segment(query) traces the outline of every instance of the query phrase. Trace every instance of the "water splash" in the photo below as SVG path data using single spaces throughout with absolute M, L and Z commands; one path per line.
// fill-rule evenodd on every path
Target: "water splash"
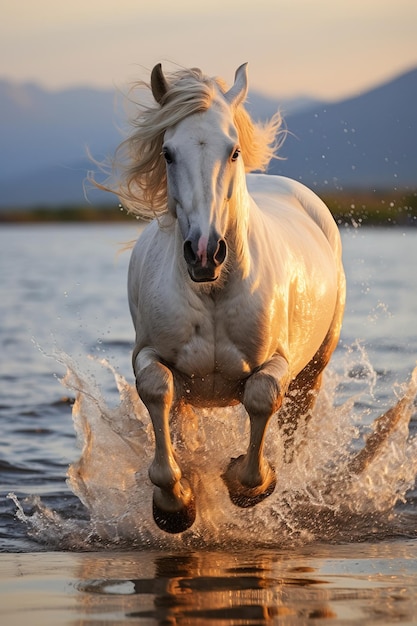
M 394 507 L 405 500 L 407 491 L 413 488 L 417 471 L 417 437 L 410 436 L 409 425 L 417 392 L 417 367 L 396 405 L 377 422 L 366 424 L 367 410 L 358 411 L 355 406 L 358 396 L 338 404 L 338 389 L 343 380 L 334 372 L 328 371 L 305 437 L 301 430 L 297 435 L 298 453 L 291 464 L 279 463 L 284 455 L 278 425 L 273 419 L 268 429 L 266 454 L 276 467 L 278 482 L 273 495 L 252 509 L 239 509 L 232 504 L 221 476 L 230 459 L 244 452 L 248 436 L 249 423 L 243 407 L 189 411 L 174 423 L 174 442 L 184 473 L 191 482 L 197 501 L 197 519 L 192 528 L 180 535 L 167 535 L 158 529 L 152 519 L 152 486 L 147 475 L 154 448 L 153 432 L 147 412 L 132 386 L 104 360 L 99 363 L 112 372 L 119 392 L 119 404 L 113 408 L 108 405 L 94 379 L 84 373 L 64 354 L 59 358 L 68 368 L 62 384 L 77 395 L 72 415 L 81 453 L 80 458 L 68 468 L 68 485 L 88 511 L 89 520 L 64 519 L 37 499 L 32 500 L 33 512 L 28 516 L 14 495 L 19 518 L 28 525 L 30 534 L 38 540 L 62 549 L 89 549 L 105 546 L 123 547 L 176 548 L 281 546 L 320 540 L 342 541 L 355 540 L 395 533 L 400 525 L 399 516 Z M 369 374 L 369 387 L 374 391 L 375 377 L 373 370 Z M 359 355 L 367 369 L 371 369 L 364 350 Z

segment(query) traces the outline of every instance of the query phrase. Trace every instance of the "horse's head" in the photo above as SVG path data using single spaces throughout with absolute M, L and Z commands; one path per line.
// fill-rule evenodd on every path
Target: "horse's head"
M 167 189 L 168 209 L 177 219 L 184 243 L 183 253 L 191 279 L 196 282 L 208 282 L 217 280 L 227 257 L 228 251 L 226 236 L 229 226 L 229 201 L 232 195 L 237 172 L 245 170 L 241 162 L 238 134 L 234 121 L 234 109 L 243 101 L 247 93 L 247 76 L 246 65 L 242 65 L 236 72 L 234 85 L 225 94 L 219 88 L 209 107 L 185 117 L 165 131 L 162 152 L 167 170 Z M 161 66 L 157 65 L 152 72 L 151 85 L 154 97 L 163 108 L 165 97 L 169 98 L 169 86 L 162 72 Z

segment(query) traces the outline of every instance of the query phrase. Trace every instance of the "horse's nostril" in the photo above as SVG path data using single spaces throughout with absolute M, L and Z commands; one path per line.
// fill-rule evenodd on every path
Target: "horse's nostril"
M 192 242 L 190 240 L 186 240 L 184 243 L 183 250 L 184 257 L 186 262 L 190 264 L 192 264 L 196 262 L 197 258 L 192 246 Z
M 215 253 L 213 258 L 216 265 L 220 265 L 225 261 L 227 253 L 227 249 L 226 242 L 222 239 L 220 239 Z
M 184 259 L 188 265 L 196 265 L 201 263 L 205 268 L 207 262 L 217 267 L 223 264 L 227 255 L 227 247 L 226 242 L 222 239 L 218 240 L 214 253 L 213 254 L 214 247 L 208 247 L 207 250 L 203 250 L 200 257 L 200 251 L 196 251 L 191 239 L 187 239 L 184 243 L 183 250 Z

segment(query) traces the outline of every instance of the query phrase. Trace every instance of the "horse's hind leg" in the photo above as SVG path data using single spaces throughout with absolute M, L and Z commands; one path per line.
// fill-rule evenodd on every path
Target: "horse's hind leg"
M 310 419 L 316 401 L 317 395 L 321 385 L 323 369 L 318 372 L 313 359 L 308 365 L 292 382 L 289 387 L 288 394 L 280 411 L 279 410 L 278 418 L 281 429 L 284 446 L 284 462 L 289 463 L 293 461 L 295 450 L 295 436 L 301 425 L 305 427 Z
M 323 372 L 329 361 L 337 345 L 339 339 L 343 309 L 341 304 L 337 309 L 331 326 L 320 348 L 308 364 L 290 383 L 285 400 L 278 414 L 279 422 L 281 426 L 284 443 L 284 461 L 288 463 L 293 460 L 295 450 L 294 439 L 301 422 L 306 426 L 311 416 L 321 384 Z
M 182 532 L 191 526 L 195 519 L 195 507 L 193 494 L 188 483 L 182 476 L 181 470 L 176 460 L 169 429 L 169 418 L 173 400 L 174 389 L 173 373 L 152 354 L 143 354 L 144 350 L 135 359 L 135 366 L 136 384 L 139 395 L 149 412 L 155 433 L 155 457 L 149 469 L 149 478 L 155 486 L 153 498 L 153 514 L 156 524 L 163 530 L 170 533 L 177 533 Z

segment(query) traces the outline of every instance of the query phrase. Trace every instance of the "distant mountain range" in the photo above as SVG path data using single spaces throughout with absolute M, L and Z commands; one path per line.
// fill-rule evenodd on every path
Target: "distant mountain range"
M 357 97 L 334 103 L 325 103 L 306 98 L 282 101 L 264 97 L 257 93 L 250 93 L 247 107 L 256 120 L 268 118 L 279 108 L 283 111 L 288 134 L 279 154 L 284 160 L 273 160 L 269 171 L 295 178 L 319 190 L 417 188 L 417 68 Z M 126 123 L 122 98 L 110 90 L 72 89 L 56 92 L 48 92 L 33 84 L 16 84 L 0 80 L 0 209 L 46 205 L 64 205 L 85 202 L 83 184 L 87 171 L 94 168 L 87 157 L 87 148 L 98 161 L 111 154 L 121 139 L 120 129 Z M 111 202 L 110 195 L 91 189 L 87 196 L 91 203 Z
M 307 111 L 289 115 L 286 120 L 289 133 L 280 154 L 286 161 L 273 161 L 270 172 L 290 176 L 319 189 L 395 189 L 406 188 L 417 189 L 417 68 L 379 87 L 373 89 L 362 95 L 332 104 L 320 104 Z

